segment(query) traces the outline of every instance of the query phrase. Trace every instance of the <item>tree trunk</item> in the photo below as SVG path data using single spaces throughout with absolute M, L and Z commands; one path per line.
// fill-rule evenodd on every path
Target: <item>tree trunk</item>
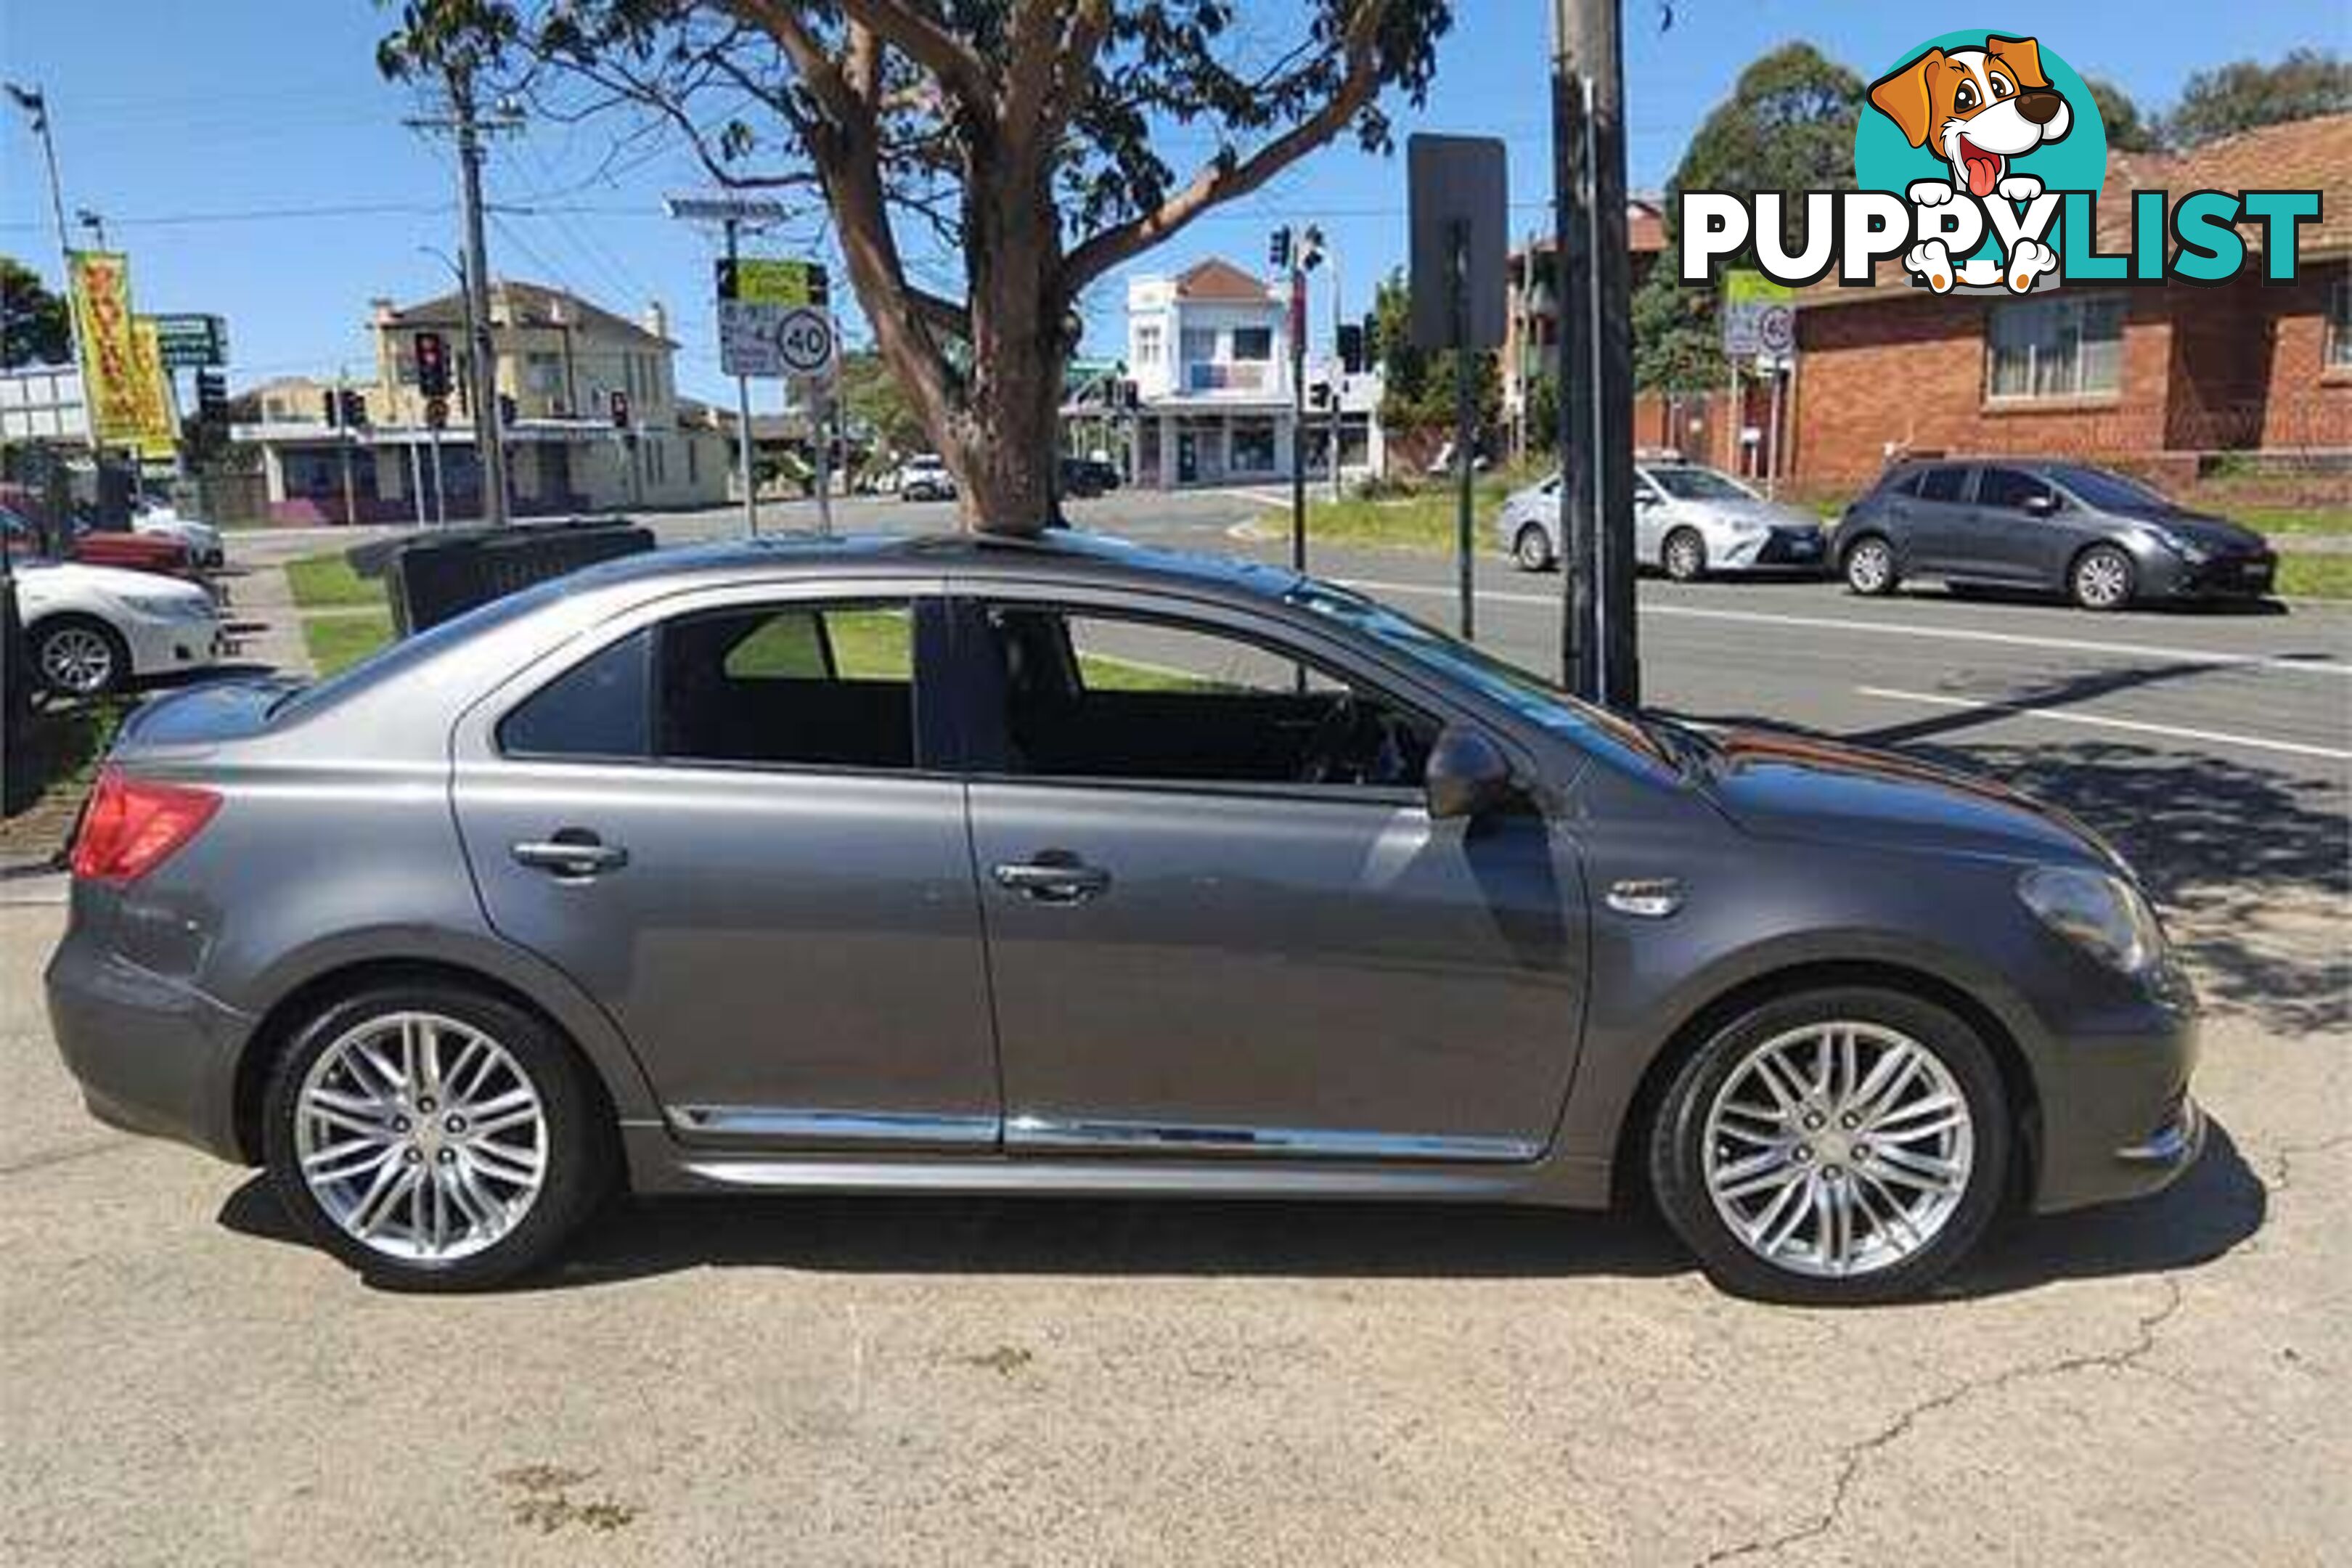
M 946 461 L 958 478 L 962 525 L 971 531 L 1025 535 L 1045 530 L 1053 520 L 1065 353 L 1059 218 L 1047 190 L 1048 172 L 1020 148 L 982 148 L 967 171 L 965 224 L 972 363 L 967 378 L 964 405 L 951 420 Z

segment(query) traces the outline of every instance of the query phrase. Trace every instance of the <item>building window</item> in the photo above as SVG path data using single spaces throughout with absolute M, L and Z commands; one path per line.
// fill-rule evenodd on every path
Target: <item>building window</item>
M 2352 267 L 2335 279 L 2328 291 L 2323 369 L 2332 373 L 2352 372 Z
M 1137 328 L 1135 350 L 1138 365 L 1156 365 L 1160 363 L 1163 346 L 1163 333 L 1161 326 L 1157 322 L 1139 323 Z
M 1988 338 L 1987 395 L 1994 399 L 2063 398 L 2116 393 L 2120 385 L 2123 300 L 2111 296 L 2087 299 L 2057 298 L 2000 303 L 1990 312 Z
M 1272 359 L 1272 330 L 1267 327 L 1234 328 L 1232 336 L 1231 358 L 1236 362 L 1263 362 Z
M 1276 443 L 1275 427 L 1271 420 L 1235 421 L 1231 431 L 1232 467 L 1236 472 L 1257 473 L 1272 471 L 1276 466 Z
M 524 386 L 528 393 L 548 397 L 560 396 L 563 388 L 562 358 L 557 353 L 533 352 L 526 354 L 524 360 Z

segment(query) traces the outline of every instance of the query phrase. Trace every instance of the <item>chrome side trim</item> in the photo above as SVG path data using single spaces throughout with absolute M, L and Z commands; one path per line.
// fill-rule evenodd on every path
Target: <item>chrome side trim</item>
M 999 1135 L 999 1120 L 989 1116 L 956 1116 L 839 1111 L 751 1106 L 673 1106 L 666 1109 L 672 1128 L 682 1134 L 796 1139 L 824 1142 L 947 1144 L 993 1147 Z
M 1366 1161 L 1434 1161 L 1476 1163 L 1529 1163 L 1539 1157 L 1540 1146 L 1529 1141 L 1497 1137 L 1379 1133 L 1324 1129 L 1222 1127 L 1023 1116 L 1008 1119 L 1003 1129 L 1007 1150 L 1117 1150 L 1167 1153 L 1234 1153 Z

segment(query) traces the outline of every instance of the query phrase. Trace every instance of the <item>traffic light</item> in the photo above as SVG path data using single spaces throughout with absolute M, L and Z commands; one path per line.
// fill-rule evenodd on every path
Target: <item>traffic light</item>
M 1276 270 L 1287 270 L 1291 265 L 1292 250 L 1292 233 L 1286 226 L 1272 231 L 1269 245 L 1269 258 L 1271 266 Z
M 412 348 L 419 393 L 425 399 L 444 399 L 450 390 L 449 366 L 446 341 L 438 331 L 420 331 L 413 334 Z
M 1328 410 L 1331 398 L 1331 387 L 1328 381 L 1316 381 L 1308 385 L 1308 397 L 1311 407 L 1318 411 Z
M 334 395 L 339 417 L 335 422 L 344 428 L 356 430 L 365 428 L 369 423 L 369 416 L 364 395 L 353 389 L 342 388 Z
M 829 276 L 825 266 L 816 263 L 808 263 L 806 267 L 807 304 L 814 308 L 827 308 L 830 302 Z
M 215 369 L 201 368 L 196 371 L 194 380 L 199 424 L 224 427 L 228 422 L 228 402 L 225 372 Z
M 1366 337 L 1364 325 L 1359 323 L 1342 322 L 1338 326 L 1338 352 L 1344 371 L 1350 374 L 1360 374 L 1368 368 L 1365 355 Z
M 611 424 L 615 430 L 626 431 L 630 426 L 630 405 L 628 395 L 625 390 L 614 389 L 609 393 L 609 416 Z

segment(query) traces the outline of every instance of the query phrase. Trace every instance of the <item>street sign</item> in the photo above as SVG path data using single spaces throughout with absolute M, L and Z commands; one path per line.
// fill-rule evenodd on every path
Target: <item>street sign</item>
M 168 370 L 219 367 L 227 363 L 227 334 L 224 319 L 215 314 L 169 314 L 153 317 L 163 364 Z
M 791 306 L 824 306 L 829 304 L 829 277 L 823 265 L 801 260 L 743 258 L 735 259 L 722 258 L 715 262 L 716 291 L 718 300 Z
M 1722 309 L 1722 348 L 1727 358 L 1743 361 L 1761 353 L 1783 354 L 1794 346 L 1793 310 L 1789 302 L 1793 290 L 1752 269 L 1734 269 L 1725 273 Z
M 822 309 L 722 300 L 718 306 L 722 371 L 730 375 L 801 380 L 830 379 L 838 358 L 838 337 L 829 312 Z
M 1493 348 L 1504 340 L 1507 277 L 1507 178 L 1505 143 L 1500 139 L 1415 133 L 1408 139 L 1411 340 L 1413 346 L 1430 350 L 1455 346 L 1457 312 L 1463 348 Z
M 665 207 L 672 218 L 697 221 L 748 223 L 751 224 L 782 222 L 789 216 L 785 204 L 776 199 L 732 195 L 682 195 L 665 198 Z

